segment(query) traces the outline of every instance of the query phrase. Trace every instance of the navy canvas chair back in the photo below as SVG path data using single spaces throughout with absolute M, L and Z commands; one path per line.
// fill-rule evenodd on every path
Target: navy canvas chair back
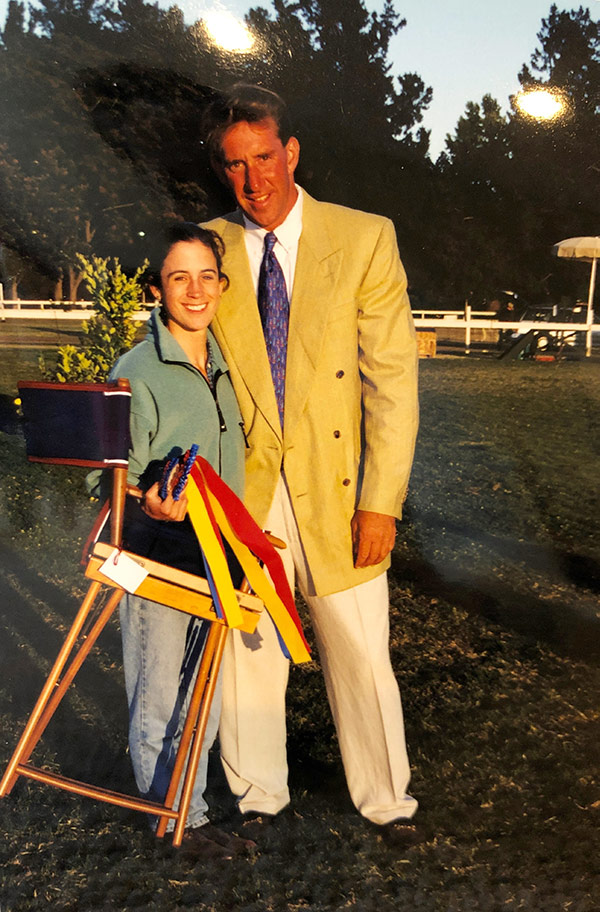
M 130 444 L 129 421 L 131 394 L 128 382 L 66 384 L 62 383 L 23 381 L 17 384 L 22 404 L 27 455 L 31 461 L 97 467 L 127 467 Z
M 110 469 L 112 473 L 112 496 L 103 509 L 93 533 L 92 538 L 110 513 L 110 542 L 117 547 L 121 545 L 127 479 L 128 457 L 130 445 L 129 418 L 131 395 L 129 383 L 125 378 L 115 382 L 66 384 L 55 382 L 20 381 L 18 386 L 23 412 L 27 454 L 29 461 Z

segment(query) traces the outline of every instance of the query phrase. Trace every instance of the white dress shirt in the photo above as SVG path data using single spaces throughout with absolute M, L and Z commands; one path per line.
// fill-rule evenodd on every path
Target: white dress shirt
M 284 274 L 288 295 L 288 300 L 291 300 L 299 241 L 302 230 L 302 219 L 303 197 L 301 188 L 296 185 L 298 192 L 298 197 L 293 207 L 282 224 L 273 231 L 277 239 L 273 249 Z M 264 253 L 264 239 L 268 231 L 254 223 L 243 214 L 245 233 L 245 243 L 255 290 L 258 297 L 258 285 L 260 268 Z

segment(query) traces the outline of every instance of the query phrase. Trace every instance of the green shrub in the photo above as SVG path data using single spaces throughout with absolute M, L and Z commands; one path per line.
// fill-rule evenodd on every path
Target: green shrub
M 55 365 L 49 368 L 44 358 L 40 357 L 40 366 L 46 378 L 63 382 L 100 382 L 105 381 L 114 362 L 133 345 L 140 324 L 131 318 L 140 305 L 142 290 L 139 280 L 147 265 L 146 260 L 131 278 L 123 272 L 118 258 L 102 258 L 94 256 L 90 260 L 78 253 L 78 259 L 83 269 L 85 283 L 92 296 L 95 313 L 83 326 L 84 337 L 80 346 L 69 344 L 58 347 Z

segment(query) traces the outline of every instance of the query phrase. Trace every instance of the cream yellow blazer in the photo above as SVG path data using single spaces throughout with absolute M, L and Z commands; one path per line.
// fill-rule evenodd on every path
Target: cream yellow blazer
M 224 268 L 230 280 L 212 327 L 226 358 L 242 415 L 247 442 L 246 479 L 246 504 L 260 525 L 265 521 L 282 467 L 283 468 L 317 596 L 348 589 L 381 573 L 390 562 L 357 571 L 353 566 L 350 522 L 356 507 L 401 517 L 412 462 L 418 421 L 416 340 L 406 289 L 406 276 L 399 257 L 393 223 L 382 217 L 317 201 L 304 194 L 303 221 L 290 308 L 283 434 L 281 429 L 258 308 L 246 252 L 242 216 L 238 212 L 208 223 L 221 234 L 226 246 Z

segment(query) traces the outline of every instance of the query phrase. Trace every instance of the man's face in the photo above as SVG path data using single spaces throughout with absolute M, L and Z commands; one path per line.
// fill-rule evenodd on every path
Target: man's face
M 233 192 L 240 207 L 250 220 L 269 231 L 273 230 L 284 221 L 297 199 L 297 190 L 294 183 L 294 172 L 299 158 L 299 143 L 295 137 L 291 137 L 285 146 L 281 143 L 275 122 L 271 117 L 255 123 L 241 121 L 228 128 L 223 137 L 221 145 L 223 157 L 225 178 Z

